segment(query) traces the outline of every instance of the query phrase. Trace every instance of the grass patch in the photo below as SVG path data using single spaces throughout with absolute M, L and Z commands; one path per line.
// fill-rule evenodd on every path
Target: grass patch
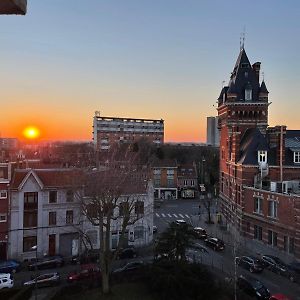
M 72 295 L 72 297 L 65 295 L 63 297 L 59 297 L 59 299 L 70 300 L 68 299 L 77 300 L 87 299 L 92 300 L 142 300 L 140 299 L 147 300 L 155 300 L 154 296 L 151 296 L 146 286 L 141 282 L 135 282 L 133 283 L 126 283 L 113 285 L 111 291 L 110 295 L 103 295 L 101 289 L 97 289 L 89 290 L 79 295 Z

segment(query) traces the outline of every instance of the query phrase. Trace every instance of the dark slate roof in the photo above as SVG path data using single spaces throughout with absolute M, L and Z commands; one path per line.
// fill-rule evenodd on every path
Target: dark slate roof
M 264 80 L 263 80 L 260 87 L 260 93 L 268 93 L 266 94 L 270 93 L 268 91 L 265 83 Z
M 229 90 L 234 84 L 234 89 L 237 96 L 237 101 L 244 100 L 245 98 L 245 87 L 251 85 L 252 89 L 252 100 L 257 102 L 258 98 L 259 89 L 260 87 L 259 82 L 247 56 L 245 49 L 243 48 L 240 52 L 238 57 L 228 85 L 229 85 Z
M 269 149 L 268 143 L 266 139 L 263 135 L 259 130 L 258 128 L 250 128 L 245 131 L 245 132 L 241 140 L 240 147 L 240 154 L 239 163 L 243 164 L 254 165 L 258 165 L 257 155 L 257 151 L 259 150 L 263 150 L 268 151 Z
M 228 89 L 228 86 L 224 86 L 226 87 L 223 87 L 219 96 L 217 100 L 221 100 L 222 102 L 223 98 L 224 92 L 226 96 L 226 94 Z

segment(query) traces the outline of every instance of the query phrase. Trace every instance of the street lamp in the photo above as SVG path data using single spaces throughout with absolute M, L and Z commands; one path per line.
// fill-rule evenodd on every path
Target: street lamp
M 33 251 L 35 251 L 35 257 L 36 261 L 35 262 L 35 290 L 34 288 L 35 292 L 35 300 L 37 300 L 37 252 L 38 248 L 36 244 L 34 247 L 33 245 L 30 249 Z

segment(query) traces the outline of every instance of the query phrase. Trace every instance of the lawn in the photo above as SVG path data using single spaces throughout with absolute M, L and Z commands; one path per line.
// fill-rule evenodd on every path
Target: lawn
M 110 295 L 102 295 L 101 289 L 95 289 L 87 291 L 78 295 L 66 296 L 65 294 L 63 297 L 66 300 L 70 299 L 75 300 L 89 299 L 90 300 L 142 300 L 140 299 L 147 300 L 157 300 L 149 294 L 149 290 L 145 287 L 143 283 L 139 282 L 138 283 L 134 282 L 136 283 L 131 283 L 117 284 L 112 287 L 112 291 Z M 61 297 L 58 299 L 63 299 Z

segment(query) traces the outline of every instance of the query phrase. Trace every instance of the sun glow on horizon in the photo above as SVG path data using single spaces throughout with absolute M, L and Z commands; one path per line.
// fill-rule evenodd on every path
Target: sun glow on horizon
M 38 138 L 40 134 L 40 130 L 37 128 L 33 126 L 28 126 L 30 127 L 26 127 L 23 131 L 23 134 L 25 138 L 33 140 L 33 139 L 37 139 Z

